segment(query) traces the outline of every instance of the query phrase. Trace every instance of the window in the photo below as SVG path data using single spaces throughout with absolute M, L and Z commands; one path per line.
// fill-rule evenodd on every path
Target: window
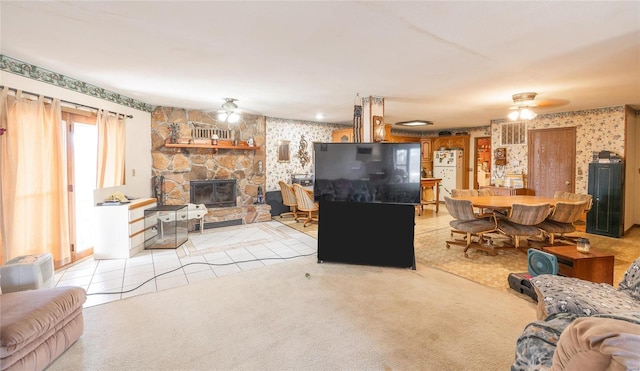
M 526 122 L 522 122 L 508 123 L 504 123 L 500 125 L 500 141 L 501 145 L 509 145 L 526 144 L 527 138 L 527 129 Z
M 420 148 L 413 148 L 409 150 L 403 149 L 399 149 L 395 151 L 395 168 L 403 170 L 409 176 L 407 181 L 412 183 L 416 182 L 420 182 L 420 161 L 421 153 Z

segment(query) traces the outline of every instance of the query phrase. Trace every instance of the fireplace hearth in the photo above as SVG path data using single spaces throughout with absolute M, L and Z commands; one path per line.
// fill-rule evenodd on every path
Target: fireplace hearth
M 232 207 L 236 206 L 236 180 L 232 179 L 212 179 L 210 180 L 190 181 L 190 203 L 197 204 L 204 204 L 208 207 L 213 208 Z

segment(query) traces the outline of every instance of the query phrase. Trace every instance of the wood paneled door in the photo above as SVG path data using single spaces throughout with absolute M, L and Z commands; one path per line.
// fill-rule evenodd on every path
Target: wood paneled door
M 533 190 L 536 196 L 552 197 L 556 191 L 575 192 L 576 130 L 573 126 L 565 128 L 533 130 L 528 131 L 528 188 Z

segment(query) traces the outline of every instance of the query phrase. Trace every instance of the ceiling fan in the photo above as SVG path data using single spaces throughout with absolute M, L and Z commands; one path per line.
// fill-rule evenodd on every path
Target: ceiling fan
M 538 93 L 532 92 L 526 92 L 522 93 L 513 94 L 512 98 L 514 102 L 514 106 L 509 107 L 512 111 L 508 116 L 512 121 L 521 120 L 530 120 L 536 117 L 538 115 L 530 109 L 533 107 L 537 107 L 537 103 L 533 102 L 537 94 Z
M 238 100 L 234 98 L 224 98 L 225 102 L 221 105 L 221 109 L 217 110 L 218 116 L 218 120 L 223 121 L 230 123 L 237 123 L 240 118 L 240 114 L 236 111 L 238 111 L 238 105 L 234 102 Z

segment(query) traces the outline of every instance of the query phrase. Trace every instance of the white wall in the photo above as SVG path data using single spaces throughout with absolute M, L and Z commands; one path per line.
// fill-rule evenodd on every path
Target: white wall
M 126 194 L 138 197 L 151 197 L 151 137 L 150 133 L 151 113 L 139 110 L 63 88 L 0 70 L 0 85 L 22 90 L 92 107 L 99 108 L 128 115 L 134 115 L 132 119 L 127 119 L 126 130 L 126 185 L 119 187 L 109 188 L 96 191 L 96 201 L 100 201 L 117 189 Z

